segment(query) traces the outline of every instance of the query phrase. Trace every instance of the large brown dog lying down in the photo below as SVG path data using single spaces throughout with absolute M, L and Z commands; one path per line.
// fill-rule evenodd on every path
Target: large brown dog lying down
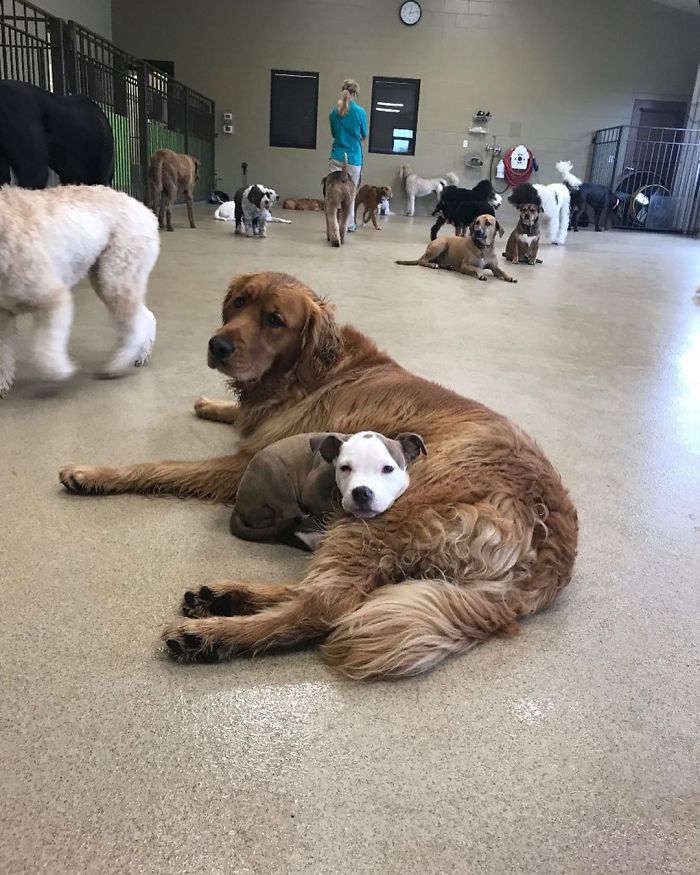
M 324 210 L 325 205 L 323 200 L 315 198 L 288 198 L 282 204 L 282 208 L 285 209 L 300 211 L 320 211 Z
M 195 228 L 193 209 L 193 197 L 195 185 L 199 178 L 200 159 L 166 149 L 161 149 L 152 154 L 149 171 L 151 207 L 158 218 L 160 228 L 164 228 L 164 216 L 166 221 L 168 231 L 173 231 L 171 216 L 172 207 L 179 195 L 185 194 L 190 227 Z
M 394 437 L 407 430 L 422 434 L 429 455 L 413 465 L 410 487 L 388 511 L 370 522 L 344 516 L 334 520 L 300 583 L 251 583 L 235 580 L 202 586 L 196 593 L 199 617 L 174 623 L 162 634 L 171 652 L 181 659 L 216 659 L 326 637 L 321 650 L 326 661 L 351 678 L 390 677 L 421 673 L 451 654 L 464 652 L 498 631 L 515 632 L 517 617 L 535 612 L 552 602 L 570 579 L 577 548 L 577 514 L 558 474 L 532 439 L 510 421 L 478 403 L 406 371 L 355 328 L 337 325 L 330 305 L 292 276 L 263 272 L 233 279 L 223 305 L 223 325 L 209 341 L 208 364 L 228 377 L 240 403 L 201 400 L 194 406 L 200 417 L 238 425 L 241 443 L 234 455 L 209 460 L 146 463 L 118 468 L 66 467 L 59 473 L 63 485 L 73 493 L 161 492 L 231 503 L 247 465 L 257 451 L 286 436 L 313 431 L 353 432 L 369 428 Z
M 508 282 L 516 283 L 517 279 L 511 277 L 498 267 L 498 258 L 495 249 L 495 240 L 497 231 L 502 236 L 503 232 L 497 220 L 492 215 L 484 214 L 475 219 L 469 226 L 469 237 L 447 236 L 438 238 L 430 242 L 422 256 L 415 260 L 396 260 L 398 265 L 418 265 L 435 269 L 442 268 L 449 269 L 475 277 L 480 280 L 488 280 L 483 268 L 489 268 L 496 277 Z

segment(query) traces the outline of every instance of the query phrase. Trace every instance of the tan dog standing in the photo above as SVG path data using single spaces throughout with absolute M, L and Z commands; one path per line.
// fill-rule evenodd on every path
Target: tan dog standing
M 333 247 L 338 247 L 345 242 L 346 233 L 352 217 L 352 206 L 355 195 L 355 185 L 347 170 L 347 161 L 345 159 L 342 170 L 329 173 L 322 181 L 325 203 L 325 207 L 327 238 Z
M 173 231 L 171 216 L 171 209 L 178 196 L 184 193 L 186 200 L 190 227 L 194 229 L 193 200 L 194 187 L 199 178 L 200 160 L 189 155 L 177 153 L 169 149 L 161 149 L 152 154 L 149 170 L 151 207 L 158 218 L 160 228 L 164 228 L 164 217 L 168 231 Z
M 359 206 L 363 206 L 364 210 L 362 224 L 365 225 L 371 220 L 375 230 L 382 230 L 377 221 L 377 217 L 379 206 L 382 200 L 389 200 L 393 197 L 392 189 L 388 186 L 375 186 L 363 185 L 358 191 L 355 202 L 355 221 L 357 224 L 357 211 Z
M 440 268 L 450 269 L 475 277 L 480 280 L 488 280 L 483 269 L 490 269 L 495 277 L 514 284 L 518 280 L 511 277 L 499 268 L 495 248 L 496 232 L 503 236 L 503 231 L 497 220 L 492 215 L 484 214 L 475 219 L 469 226 L 469 237 L 452 236 L 440 237 L 430 243 L 420 259 L 395 262 L 404 265 L 418 265 L 435 269 Z
M 537 256 L 540 237 L 539 214 L 543 212 L 542 206 L 532 203 L 519 205 L 520 218 L 518 224 L 509 237 L 503 255 L 511 264 L 526 263 L 532 265 L 543 262 Z

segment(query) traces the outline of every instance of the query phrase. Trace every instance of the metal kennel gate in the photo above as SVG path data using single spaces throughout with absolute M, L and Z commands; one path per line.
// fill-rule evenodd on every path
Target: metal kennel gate
M 128 55 L 107 40 L 71 21 L 64 21 L 23 0 L 0 0 L 0 78 L 25 81 L 60 95 L 83 94 L 99 104 L 109 119 L 113 130 L 115 149 L 114 187 L 148 204 L 147 171 L 150 155 L 159 148 L 169 148 L 192 155 L 201 161 L 200 178 L 195 191 L 195 200 L 207 199 L 214 186 L 215 107 L 214 102 L 145 62 Z
M 618 126 L 595 131 L 589 180 L 610 187 L 620 199 L 621 203 L 617 216 L 612 219 L 617 227 L 650 231 L 664 231 L 695 235 L 700 232 L 700 129 L 655 127 Z

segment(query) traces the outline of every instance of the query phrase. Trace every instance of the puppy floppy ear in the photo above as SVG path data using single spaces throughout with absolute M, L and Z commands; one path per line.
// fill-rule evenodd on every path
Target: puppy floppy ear
M 469 235 L 472 236 L 474 232 L 476 223 L 476 219 L 474 219 L 468 227 Z
M 342 342 L 331 305 L 322 298 L 311 302 L 311 312 L 302 336 L 301 350 L 297 367 L 297 377 L 301 383 L 311 388 L 315 388 L 318 382 L 327 371 L 340 357 L 342 350 Z
M 427 450 L 421 436 L 415 433 L 401 433 L 395 439 L 401 446 L 407 465 L 413 462 L 421 455 L 427 455 Z
M 331 465 L 335 464 L 338 457 L 343 440 L 337 434 L 330 434 L 321 440 L 318 449 L 323 459 Z
M 503 229 L 498 221 L 496 221 L 496 229 L 500 237 L 502 237 L 504 233 Z

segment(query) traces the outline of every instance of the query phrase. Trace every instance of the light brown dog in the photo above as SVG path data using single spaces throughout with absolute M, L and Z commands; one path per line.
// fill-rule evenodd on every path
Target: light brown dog
M 349 678 L 396 677 L 424 672 L 450 654 L 463 653 L 495 633 L 516 631 L 515 618 L 540 610 L 553 601 L 570 580 L 577 547 L 577 513 L 559 476 L 538 445 L 508 419 L 469 399 L 408 372 L 357 330 L 336 323 L 331 306 L 294 277 L 262 272 L 233 279 L 223 305 L 223 325 L 209 342 L 209 364 L 226 376 L 241 402 L 200 401 L 194 406 L 200 417 L 237 425 L 240 442 L 235 454 L 217 459 L 147 463 L 117 468 L 67 466 L 59 475 L 65 488 L 77 494 L 166 493 L 231 503 L 248 464 L 257 451 L 286 436 L 313 431 L 355 432 L 369 427 L 392 438 L 405 430 L 422 434 L 429 454 L 413 464 L 410 487 L 390 509 L 370 522 L 342 515 L 332 522 L 301 583 L 250 583 L 234 579 L 198 589 L 201 617 L 173 623 L 162 635 L 171 653 L 180 659 L 217 659 L 324 638 L 323 657 Z
M 287 199 L 282 203 L 282 208 L 291 210 L 302 211 L 319 211 L 324 210 L 324 201 L 316 198 L 295 198 L 291 199 Z
M 322 183 L 325 201 L 325 207 L 327 238 L 333 247 L 338 247 L 344 243 L 348 227 L 352 218 L 352 205 L 355 194 L 355 185 L 347 170 L 347 160 L 345 160 L 341 171 L 333 171 L 323 178 Z
M 152 154 L 149 171 L 151 207 L 158 218 L 160 228 L 164 228 L 164 216 L 168 231 L 172 231 L 171 210 L 178 196 L 184 193 L 186 200 L 190 227 L 195 228 L 193 209 L 193 197 L 195 184 L 199 179 L 200 160 L 189 155 L 177 153 L 169 149 L 161 149 Z
M 435 269 L 442 268 L 454 270 L 467 275 L 474 276 L 480 280 L 488 280 L 483 268 L 489 268 L 495 277 L 508 282 L 518 282 L 498 267 L 497 256 L 495 249 L 496 232 L 503 236 L 501 226 L 493 216 L 485 214 L 476 218 L 469 227 L 469 237 L 451 236 L 440 237 L 428 244 L 424 254 L 419 259 L 406 261 L 400 260 L 395 263 L 403 265 L 419 265 Z
M 362 223 L 364 225 L 371 220 L 375 230 L 382 230 L 377 221 L 378 208 L 383 199 L 391 200 L 392 195 L 392 189 L 388 186 L 375 186 L 363 185 L 359 190 L 356 196 L 355 205 L 355 215 L 354 219 L 357 223 L 357 211 L 360 206 L 364 207 Z
M 537 257 L 540 236 L 539 219 L 539 213 L 543 212 L 542 206 L 532 203 L 519 205 L 520 218 L 516 227 L 509 236 L 503 256 L 512 264 L 525 263 L 532 265 L 542 262 Z

